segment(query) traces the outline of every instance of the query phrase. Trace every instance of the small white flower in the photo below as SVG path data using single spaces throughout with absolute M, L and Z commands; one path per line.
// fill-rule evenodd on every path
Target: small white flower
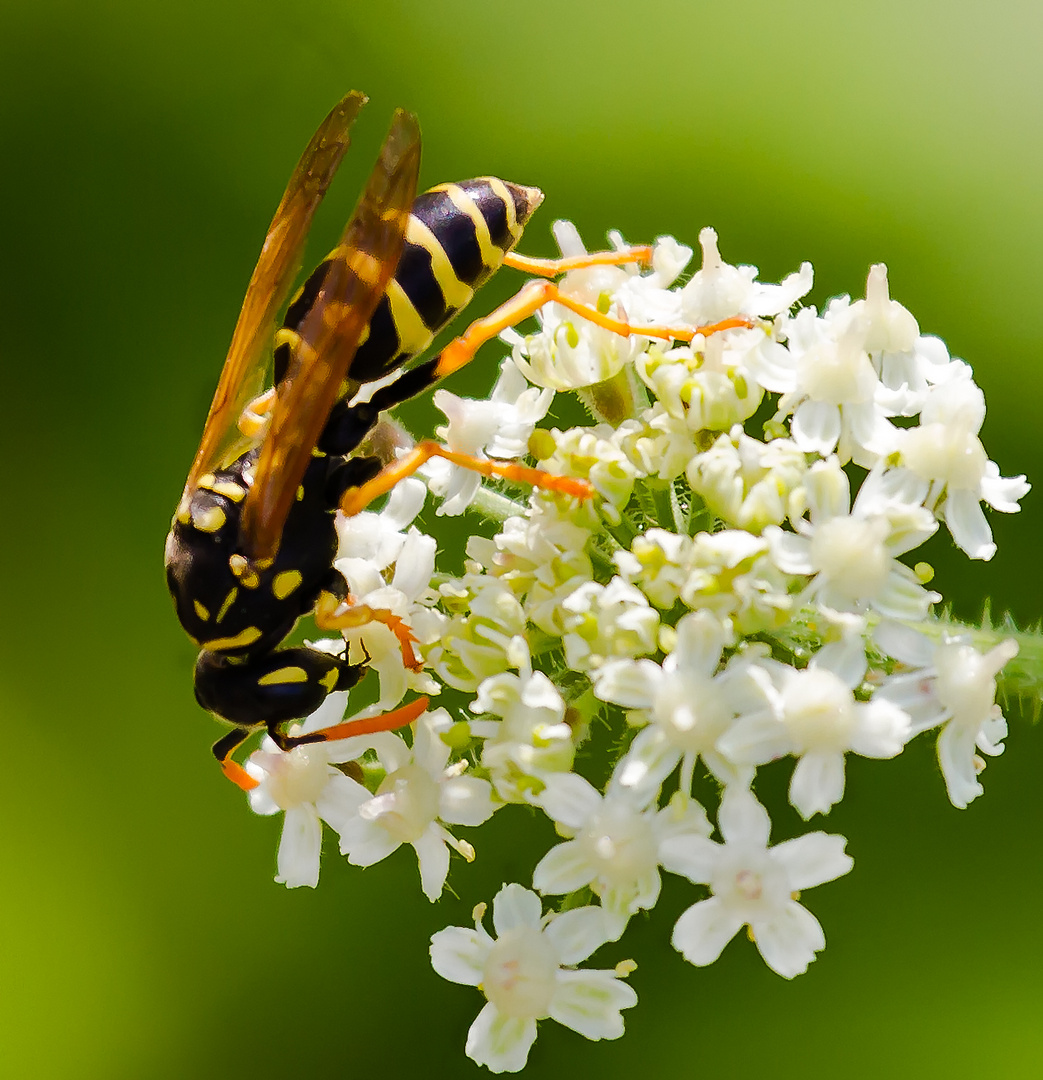
M 548 433 L 554 439 L 554 453 L 540 461 L 540 466 L 552 472 L 587 479 L 594 487 L 603 503 L 600 512 L 610 514 L 614 509 L 616 519 L 629 500 L 640 470 L 619 444 L 617 430 L 606 423 L 591 427 L 578 427 L 562 432 L 555 429 Z
M 487 575 L 469 573 L 462 579 L 454 579 L 439 586 L 441 602 L 451 613 L 438 638 L 427 651 L 427 662 L 447 685 L 456 689 L 474 691 L 484 678 L 503 672 L 509 665 L 505 649 L 511 637 L 525 633 L 526 616 L 521 604 L 507 582 Z
M 336 526 L 339 543 L 337 558 L 363 559 L 378 571 L 383 571 L 397 560 L 406 541 L 405 530 L 421 511 L 426 497 L 426 487 L 420 479 L 409 477 L 394 486 L 388 496 L 386 503 L 379 512 L 366 511 L 350 516 L 336 515 Z
M 773 525 L 765 531 L 775 562 L 785 573 L 809 575 L 812 579 L 803 597 L 840 612 L 863 612 L 870 607 L 892 618 L 921 619 L 939 596 L 922 588 L 913 571 L 895 557 L 923 542 L 937 527 L 932 514 L 921 507 L 904 505 L 900 511 L 890 503 L 881 503 L 876 485 L 866 483 L 851 507 L 849 481 L 836 456 L 814 464 L 804 478 L 811 519 L 796 522 L 797 534 L 786 533 Z
M 329 742 L 304 744 L 284 753 L 267 735 L 260 749 L 251 754 L 245 764 L 245 771 L 259 784 L 248 793 L 252 810 L 261 815 L 285 814 L 277 859 L 278 872 L 275 880 L 290 887 L 317 886 L 319 875 L 322 821 L 337 830 L 353 808 L 355 783 L 334 765 L 356 759 L 387 735 L 379 733 Z M 310 724 L 293 727 L 288 734 L 300 734 L 338 724 L 343 718 L 347 693 L 334 693 L 309 718 Z
M 771 342 L 761 328 L 740 328 L 695 338 L 693 343 L 664 350 L 655 346 L 638 358 L 634 366 L 638 374 L 669 416 L 685 423 L 691 433 L 709 430 L 726 430 L 749 419 L 759 407 L 763 394 L 762 387 L 750 376 L 749 358 Z
M 735 782 L 739 777 L 738 767 L 717 749 L 718 741 L 731 724 L 737 710 L 731 692 L 740 666 L 717 674 L 727 635 L 720 623 L 708 612 L 695 612 L 684 617 L 676 627 L 676 644 L 661 666 L 650 660 L 623 660 L 607 663 L 594 673 L 594 693 L 601 699 L 632 709 L 631 723 L 647 721 L 647 726 L 638 734 L 615 770 L 619 786 L 653 797 L 660 785 L 682 762 L 681 792 L 690 792 L 695 763 L 700 756 L 720 783 Z
M 752 375 L 768 390 L 782 393 L 776 417 L 777 421 L 792 413 L 791 435 L 802 451 L 823 456 L 836 452 L 840 459 L 869 467 L 893 449 L 895 429 L 887 418 L 888 412 L 878 399 L 879 376 L 865 347 L 865 337 L 859 324 L 850 319 L 846 305 L 832 303 L 820 318 L 813 307 L 800 310 L 794 317 L 780 319 L 781 331 L 787 336 L 787 349 L 753 355 L 750 361 Z
M 545 674 L 532 669 L 528 648 L 521 636 L 512 640 L 506 651 L 510 662 L 518 668 L 518 674 L 504 673 L 490 677 L 482 682 L 470 707 L 473 712 L 498 717 L 494 720 L 472 720 L 469 726 L 471 734 L 484 740 L 481 758 L 482 767 L 489 771 L 499 797 L 507 802 L 523 802 L 528 791 L 542 783 L 547 773 L 568 772 L 572 767 L 575 750 L 572 728 L 565 722 L 565 704 L 560 692 Z
M 658 611 L 650 605 L 643 592 L 616 576 L 606 585 L 588 581 L 574 590 L 562 603 L 564 623 L 563 643 L 568 667 L 574 670 L 595 670 L 608 659 L 648 654 L 655 651 L 660 620 Z
M 865 678 L 867 663 L 861 636 L 851 635 L 848 640 L 825 646 L 812 659 L 807 669 L 799 670 L 768 660 L 750 666 L 750 675 L 759 676 L 767 707 L 739 718 L 717 743 L 719 751 L 735 762 L 756 766 L 789 754 L 798 758 L 789 787 L 789 801 L 806 820 L 816 813 L 825 813 L 844 796 L 846 752 L 874 758 L 891 758 L 900 753 L 911 734 L 909 716 L 896 705 L 876 695 L 870 702 L 856 701 L 853 691 Z
M 954 376 L 961 364 L 950 360 L 944 345 L 938 338 L 921 336 L 916 320 L 904 306 L 890 298 L 886 265 L 874 264 L 869 271 L 865 299 L 852 302 L 847 310 L 847 318 L 858 327 L 863 337 L 863 344 L 880 376 L 881 382 L 876 391 L 877 400 L 889 415 L 912 416 L 920 411 L 929 386 Z
M 526 617 L 547 634 L 558 636 L 562 633 L 563 613 L 560 609 L 560 601 L 580 583 L 593 579 L 593 568 L 586 547 L 592 531 L 559 512 L 553 500 L 535 497 L 526 516 L 517 515 L 508 518 L 495 538 L 472 537 L 467 546 L 467 556 L 488 573 L 499 587 L 508 587 L 521 614 L 520 600 L 524 600 L 525 608 L 518 628 L 512 618 L 508 637 L 524 631 Z M 498 670 L 503 670 L 508 665 L 501 664 Z
M 524 338 L 513 329 L 503 333 L 500 338 L 513 347 L 512 361 L 533 385 L 554 390 L 566 390 L 582 388 L 611 379 L 647 345 L 647 339 L 634 336 L 625 337 L 598 326 L 558 304 L 549 303 L 536 314 L 541 330 Z M 589 306 L 601 306 L 602 298 L 608 298 L 608 313 L 620 318 L 627 315 L 613 299 L 615 294 L 637 271 L 635 267 L 595 266 L 569 272 L 558 284 L 563 294 Z M 586 249 L 572 222 L 558 221 L 554 225 L 554 234 L 564 257 L 586 255 Z
M 996 551 L 990 528 L 980 505 L 983 501 L 1000 512 L 1013 513 L 1019 510 L 1019 500 L 1031 489 L 1024 476 L 1001 477 L 996 463 L 989 460 L 978 435 L 985 416 L 984 396 L 968 375 L 932 388 L 926 399 L 919 426 L 901 431 L 897 442 L 900 464 L 921 483 L 920 497 L 946 524 L 956 544 L 972 558 L 990 560 Z
M 718 817 L 724 844 L 693 835 L 666 841 L 663 846 L 663 866 L 698 884 L 708 885 L 713 895 L 689 908 L 676 922 L 671 943 L 690 962 L 700 967 L 712 963 L 739 929 L 746 924 L 766 964 L 787 979 L 802 973 L 826 944 L 822 929 L 816 918 L 793 898 L 796 893 L 847 874 L 854 862 L 844 851 L 845 837 L 816 832 L 769 847 L 770 821 L 765 810 L 747 789 L 733 785 L 724 792 Z
M 691 609 L 709 611 L 738 634 L 752 634 L 773 629 L 785 623 L 793 607 L 792 584 L 771 558 L 768 541 L 740 529 L 726 529 L 715 533 L 700 532 L 692 540 L 686 580 L 681 590 L 680 600 Z
M 788 276 L 779 286 L 757 282 L 757 268 L 752 266 L 734 266 L 724 263 L 718 248 L 716 230 L 707 227 L 700 230 L 699 239 L 702 250 L 702 266 L 682 290 L 684 319 L 693 325 L 707 325 L 738 315 L 771 317 L 787 310 L 811 289 L 813 282 L 812 264 L 804 262 L 799 272 Z
M 552 848 L 538 863 L 533 874 L 533 885 L 540 893 L 562 895 L 587 886 L 600 898 L 614 938 L 619 938 L 632 914 L 654 906 L 660 893 L 659 850 L 667 838 L 688 835 L 709 836 L 710 827 L 701 805 L 679 793 L 662 809 L 647 805 L 657 792 L 637 791 L 613 781 L 604 797 L 579 775 L 571 773 L 545 777 L 545 788 L 532 798 L 570 839 Z
M 737 425 L 727 434 L 722 434 L 708 450 L 693 457 L 687 466 L 686 476 L 692 489 L 706 500 L 708 508 L 729 524 L 759 535 L 768 524 L 781 525 L 788 517 L 799 518 L 804 510 L 802 482 L 807 470 L 805 454 L 792 440 L 779 438 L 766 443 L 749 437 Z
M 350 779 L 351 815 L 339 824 L 341 852 L 355 865 L 369 866 L 385 858 L 405 842 L 413 846 L 417 854 L 423 892 L 433 903 L 441 894 L 449 868 L 448 844 L 470 861 L 475 855 L 470 844 L 456 839 L 441 823 L 475 826 L 487 820 L 495 810 L 488 781 L 463 775 L 464 763 L 447 767 L 450 749 L 440 736 L 452 726 L 449 716 L 442 708 L 418 719 L 412 749 L 395 735 L 374 746 L 386 774 L 375 795 Z
M 882 624 L 876 631 L 877 642 L 891 655 L 909 665 L 913 670 L 892 676 L 879 689 L 875 697 L 892 702 L 911 714 L 913 734 L 941 725 L 937 746 L 938 759 L 952 804 L 961 810 L 984 791 L 977 777 L 986 764 L 976 751 L 992 756 L 1002 753 L 1008 726 L 996 701 L 996 675 L 1018 652 L 1018 643 L 1009 638 L 983 654 L 958 636 L 938 642 L 898 624 Z
M 688 574 L 688 565 L 692 544 L 688 537 L 657 528 L 650 528 L 634 538 L 629 551 L 615 551 L 613 558 L 624 580 L 632 584 L 636 583 L 647 598 L 660 609 L 669 610 L 677 601 Z
M 416 616 L 425 612 L 433 597 L 430 585 L 435 566 L 436 541 L 412 527 L 400 539 L 393 562 L 394 568 L 389 581 L 385 577 L 386 568 L 366 557 L 340 557 L 333 564 L 346 580 L 350 596 L 347 613 L 350 617 L 353 609 L 360 615 L 359 625 L 343 628 L 343 636 L 354 655 L 368 656 L 368 664 L 380 674 L 380 705 L 387 709 L 398 703 L 409 689 L 436 694 L 437 687 L 428 677 L 407 667 L 402 635 L 411 645 L 420 642 L 420 637 L 415 628 Z
M 495 1072 L 518 1072 L 523 1068 L 536 1037 L 538 1020 L 550 1018 L 591 1040 L 619 1038 L 625 1030 L 620 1010 L 635 1006 L 638 997 L 615 970 L 577 970 L 574 966 L 612 938 L 607 932 L 604 913 L 597 907 L 576 908 L 559 915 L 542 916 L 540 897 L 517 884 L 505 885 L 493 899 L 493 922 L 497 937 L 491 937 L 482 924 L 485 904 L 475 908 L 475 930 L 452 926 L 433 934 L 429 953 L 435 973 L 452 982 L 479 987 L 488 1001 L 467 1033 L 466 1052 L 471 1059 Z
M 527 454 L 529 440 L 538 421 L 545 416 L 553 397 L 553 390 L 539 391 L 528 386 L 524 377 L 509 357 L 501 363 L 501 375 L 487 399 L 464 399 L 444 389 L 435 390 L 433 402 L 447 417 L 449 423 L 435 431 L 451 450 L 481 457 L 514 459 Z M 462 514 L 477 495 L 482 480 L 479 474 L 436 458 L 427 464 L 431 489 L 443 497 L 436 513 L 451 516 Z

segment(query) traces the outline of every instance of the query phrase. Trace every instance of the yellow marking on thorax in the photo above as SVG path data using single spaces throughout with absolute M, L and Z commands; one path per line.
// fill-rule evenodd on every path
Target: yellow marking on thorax
M 256 627 L 247 627 L 233 637 L 213 639 L 202 644 L 204 648 L 211 651 L 226 651 L 234 649 L 247 647 L 261 637 L 261 630 Z
M 399 351 L 415 356 L 425 350 L 432 340 L 433 335 L 420 316 L 399 283 L 393 279 L 389 282 L 386 294 L 390 312 L 399 340 Z
M 296 570 L 286 570 L 276 575 L 272 582 L 272 592 L 280 600 L 284 599 L 300 586 L 302 580 L 302 574 Z
M 204 510 L 192 512 L 191 521 L 194 528 L 205 533 L 212 533 L 218 531 L 226 523 L 226 516 L 224 510 L 214 505 Z
M 245 556 L 238 554 L 234 554 L 229 557 L 229 567 L 231 572 L 239 581 L 242 586 L 249 589 L 257 588 L 260 582 L 258 574 L 250 569 L 249 563 Z
M 339 671 L 335 668 L 330 670 L 319 679 L 320 684 L 327 689 L 328 692 L 332 692 L 338 680 L 339 676 Z
M 415 216 L 411 214 L 405 238 L 410 242 L 425 249 L 430 254 L 433 274 L 442 292 L 448 307 L 457 310 L 464 308 L 474 296 L 474 290 L 458 278 L 444 249 L 428 226 Z
M 228 593 L 217 614 L 215 620 L 216 623 L 220 623 L 234 602 L 238 594 L 238 587 L 233 587 Z
M 502 265 L 504 252 L 493 244 L 489 232 L 488 224 L 475 201 L 459 185 L 450 183 L 445 186 L 444 190 L 456 208 L 471 219 L 474 225 L 483 264 L 491 274 Z
M 297 666 L 287 666 L 268 673 L 260 677 L 257 681 L 258 686 L 265 686 L 308 682 L 308 675 L 304 668 Z
M 203 621 L 209 621 L 210 617 L 210 611 L 198 600 L 193 600 L 193 605 L 196 615 Z

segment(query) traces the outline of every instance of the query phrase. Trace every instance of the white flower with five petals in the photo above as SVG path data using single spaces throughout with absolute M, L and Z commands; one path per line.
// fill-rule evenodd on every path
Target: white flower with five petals
M 798 759 L 789 788 L 789 801 L 806 820 L 816 813 L 825 813 L 844 796 L 846 752 L 873 758 L 891 758 L 901 752 L 910 735 L 910 717 L 895 704 L 877 697 L 866 703 L 855 699 L 854 690 L 864 680 L 868 664 L 860 635 L 852 634 L 846 640 L 829 644 L 813 656 L 807 668 L 799 670 L 769 659 L 751 665 L 748 673 L 759 681 L 767 707 L 739 718 L 718 742 L 718 750 L 731 760 L 755 767 L 790 753 Z
M 543 917 L 539 896 L 517 884 L 505 885 L 493 899 L 494 939 L 481 924 L 486 905 L 475 908 L 475 930 L 451 926 L 432 935 L 430 953 L 434 971 L 449 981 L 479 987 L 488 1000 L 468 1032 L 465 1050 L 471 1059 L 495 1072 L 520 1072 L 537 1035 L 537 1021 L 550 1018 L 591 1040 L 619 1038 L 625 1030 L 620 1010 L 636 1005 L 637 995 L 622 979 L 632 965 L 622 964 L 615 970 L 577 970 L 574 966 L 611 939 L 602 909 L 587 906 Z
M 770 821 L 765 810 L 748 789 L 733 785 L 724 792 L 718 817 L 723 844 L 692 835 L 663 843 L 663 864 L 669 870 L 710 888 L 713 896 L 690 907 L 676 922 L 671 942 L 689 962 L 701 967 L 714 962 L 740 927 L 749 925 L 751 936 L 767 965 L 786 979 L 802 973 L 826 944 L 822 928 L 813 915 L 793 898 L 796 893 L 845 875 L 854 863 L 844 851 L 846 840 L 843 836 L 812 833 L 769 847 Z
M 811 579 L 803 597 L 838 612 L 857 613 L 872 608 L 889 617 L 904 619 L 922 619 L 939 595 L 922 588 L 913 571 L 896 558 L 924 541 L 938 528 L 933 515 L 922 507 L 882 500 L 878 485 L 866 481 L 853 506 L 850 502 L 850 483 L 836 457 L 814 463 L 804 480 L 811 519 L 796 522 L 797 534 L 784 532 L 774 525 L 765 530 L 774 561 L 784 573 L 808 575 Z
M 721 784 L 739 780 L 739 768 L 718 750 L 718 742 L 742 707 L 735 695 L 742 665 L 717 673 L 728 636 L 720 622 L 708 612 L 693 612 L 677 623 L 675 647 L 660 665 L 648 659 L 611 661 L 593 673 L 595 696 L 631 709 L 631 723 L 647 720 L 616 769 L 616 781 L 621 787 L 652 796 L 680 762 L 682 766 L 681 791 L 690 791 L 695 764 L 699 756 Z
M 285 816 L 277 856 L 277 881 L 290 887 L 317 886 L 319 875 L 323 820 L 336 831 L 351 814 L 355 803 L 354 790 L 358 785 L 335 766 L 357 759 L 376 744 L 390 737 L 385 732 L 333 741 L 304 744 L 284 752 L 266 735 L 259 750 L 252 753 L 245 763 L 245 771 L 258 784 L 248 794 L 251 807 L 258 814 L 268 816 L 283 812 Z M 304 724 L 291 728 L 289 735 L 304 734 L 337 724 L 342 721 L 348 694 L 341 692 L 330 695 Z
M 710 828 L 702 806 L 679 792 L 662 810 L 650 804 L 657 793 L 624 788 L 613 779 L 604 797 L 582 777 L 571 773 L 546 776 L 544 789 L 532 799 L 557 823 L 558 831 L 572 838 L 552 848 L 534 868 L 533 886 L 543 894 L 560 895 L 588 886 L 601 900 L 614 939 L 620 937 L 630 917 L 639 910 L 654 907 L 661 887 L 659 850 L 667 838 L 690 835 L 709 836 Z
M 911 714 L 913 734 L 941 726 L 936 751 L 951 803 L 961 809 L 984 792 L 977 777 L 986 764 L 977 752 L 992 756 L 1002 754 L 1008 726 L 996 701 L 996 675 L 1018 652 L 1018 643 L 1011 638 L 1001 642 L 986 653 L 980 653 L 970 642 L 957 637 L 936 641 L 909 628 L 888 622 L 877 628 L 875 637 L 883 649 L 912 668 L 889 678 L 877 692 L 876 697 L 893 703 Z
M 384 859 L 405 842 L 416 850 L 424 894 L 433 902 L 440 896 L 449 870 L 449 846 L 471 861 L 475 855 L 471 845 L 454 837 L 442 823 L 475 826 L 490 818 L 495 809 L 488 780 L 464 775 L 465 762 L 447 766 L 450 749 L 440 736 L 452 726 L 448 713 L 441 709 L 418 718 L 412 749 L 400 737 L 391 735 L 373 746 L 386 773 L 375 794 L 349 779 L 350 814 L 339 825 L 341 851 L 353 865 L 368 866 Z

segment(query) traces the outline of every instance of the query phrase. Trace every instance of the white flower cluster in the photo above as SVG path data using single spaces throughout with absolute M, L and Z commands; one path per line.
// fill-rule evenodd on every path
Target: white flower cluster
M 683 286 L 675 283 L 693 253 L 669 238 L 656 243 L 652 267 L 594 266 L 567 274 L 560 287 L 570 297 L 634 326 L 674 328 L 673 339 L 617 334 L 552 303 L 542 311 L 538 333 L 505 335 L 512 350 L 490 400 L 470 401 L 438 391 L 447 426 L 438 432 L 452 449 L 505 460 L 530 455 L 544 471 L 588 479 L 597 495 L 583 503 L 544 488 L 521 503 L 438 459 L 425 474 L 446 515 L 472 506 L 499 523 L 469 540 L 463 574 L 435 573 L 436 542 L 411 525 L 427 494 L 420 480 L 403 481 L 384 508 L 342 521 L 338 562 L 355 602 L 394 617 L 350 631 L 347 647 L 380 671 L 380 701 L 369 714 L 396 707 L 410 690 L 439 695 L 444 706 L 422 715 L 407 738 L 386 732 L 280 752 L 270 742 L 249 760 L 257 812 L 286 812 L 277 879 L 291 886 L 318 882 L 321 821 L 331 827 L 350 863 L 368 867 L 405 842 L 417 851 L 422 891 L 432 902 L 443 892 L 452 848 L 470 861 L 475 849 L 451 829 L 478 825 L 509 803 L 539 807 L 563 839 L 532 868 L 531 888 L 507 884 L 493 900 L 494 939 L 484 928 L 479 904 L 473 930 L 452 926 L 433 936 L 430 958 L 440 976 L 479 988 L 488 1001 L 467 1036 L 466 1053 L 495 1072 L 523 1068 L 540 1019 L 552 1018 L 592 1039 L 619 1037 L 636 995 L 624 981 L 630 961 L 609 970 L 576 969 L 596 949 L 621 937 L 632 915 L 656 906 L 664 870 L 699 887 L 672 931 L 673 945 L 694 965 L 709 965 L 744 925 L 768 966 L 787 979 L 802 973 L 826 943 L 821 926 L 795 896 L 851 870 L 845 837 L 815 831 L 770 845 L 770 816 L 753 793 L 758 767 L 791 756 L 790 803 L 806 821 L 843 798 L 847 754 L 893 759 L 918 733 L 935 730 L 939 765 L 951 802 L 961 809 L 981 793 L 982 756 L 1001 753 L 1007 726 L 996 702 L 996 676 L 1018 648 L 1002 640 L 985 653 L 928 616 L 938 597 L 904 558 L 944 524 L 957 545 L 976 560 L 996 551 L 981 504 L 1010 513 L 1029 489 L 1023 477 L 1002 478 L 979 441 L 985 401 L 969 370 L 889 295 L 885 267 L 872 267 L 864 299 L 793 309 L 813 284 L 810 264 L 775 286 L 758 283 L 756 268 L 724 264 L 712 229 L 701 233 L 702 265 Z M 558 392 L 576 391 L 596 416 L 587 426 L 536 429 Z M 317 730 L 341 719 L 343 698 L 336 694 L 301 730 Z M 412 671 L 402 657 L 401 626 L 408 628 L 424 670 Z M 564 256 L 584 254 L 573 227 L 555 229 Z M 611 776 L 601 789 L 583 777 L 605 767 Z

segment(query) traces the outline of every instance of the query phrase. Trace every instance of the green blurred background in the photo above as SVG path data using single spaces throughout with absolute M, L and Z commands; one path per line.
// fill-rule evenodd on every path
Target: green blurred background
M 162 544 L 264 229 L 299 151 L 326 110 L 351 86 L 372 96 L 357 141 L 314 232 L 317 258 L 337 235 L 396 104 L 418 112 L 425 134 L 425 184 L 490 172 L 543 187 L 548 197 L 523 247 L 549 255 L 551 220 L 570 216 L 593 243 L 611 226 L 638 240 L 668 231 L 693 244 L 702 225 L 717 227 L 726 259 L 757 264 L 768 281 L 813 260 L 816 303 L 842 291 L 861 295 L 869 263 L 886 260 L 894 294 L 973 365 L 991 406 L 984 441 L 1003 472 L 1043 477 L 1039 436 L 1043 9 L 1037 4 L 890 0 L 870 6 L 827 2 L 466 3 L 185 0 L 175 4 L 6 0 L 0 15 L 4 421 L 3 636 L 0 700 L 3 718 L 0 1069 L 5 1076 L 100 1078 L 476 1075 L 461 1048 L 480 996 L 437 979 L 426 960 L 428 936 L 530 869 L 549 835 L 531 836 L 523 813 L 503 813 L 481 835 L 478 862 L 453 868 L 453 895 L 432 907 L 421 897 L 411 850 L 364 874 L 330 858 L 319 889 L 289 892 L 272 882 L 278 821 L 253 817 L 208 757 L 219 728 L 193 704 L 192 649 L 173 618 L 161 571 Z M 849 836 L 855 872 L 805 898 L 824 925 L 830 946 L 805 976 L 786 984 L 741 940 L 710 970 L 686 966 L 665 940 L 692 889 L 673 881 L 651 921 L 638 919 L 605 961 L 633 955 L 639 1003 L 622 1042 L 595 1044 L 547 1023 L 530 1058 L 529 1076 L 594 1075 L 1013 1077 L 1038 1076 L 1043 1052 L 1040 791 L 1043 733 L 1014 715 L 1007 754 L 988 766 L 985 797 L 963 813 L 950 807 L 928 743 L 917 743 L 897 762 L 850 762 L 848 797 L 823 826 Z M 1040 501 L 1032 493 L 1019 517 L 992 516 L 1000 553 L 992 563 L 970 565 L 941 539 L 930 548 L 941 590 L 971 619 L 988 596 L 1023 622 L 1039 618 Z M 492 355 L 453 381 L 458 393 L 484 393 L 496 365 Z M 436 422 L 429 401 L 405 410 L 418 431 Z M 788 763 L 764 784 L 781 797 Z M 799 824 L 780 813 L 780 835 Z

